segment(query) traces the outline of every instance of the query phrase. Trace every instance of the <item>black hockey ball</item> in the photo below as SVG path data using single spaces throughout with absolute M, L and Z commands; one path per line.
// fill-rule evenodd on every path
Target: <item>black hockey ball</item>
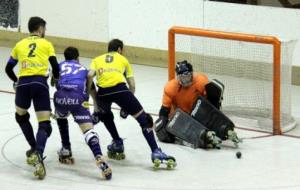
M 239 151 L 237 153 L 236 151 L 236 156 L 239 160 L 242 156 L 242 153 Z

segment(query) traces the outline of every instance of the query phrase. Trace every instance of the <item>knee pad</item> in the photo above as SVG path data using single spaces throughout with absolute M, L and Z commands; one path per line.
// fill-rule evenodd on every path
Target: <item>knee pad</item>
M 45 131 L 46 132 L 48 137 L 50 137 L 50 136 L 52 132 L 52 128 L 49 120 L 47 120 L 45 121 L 39 122 L 39 130 L 41 130 L 41 129 Z
M 68 120 L 64 118 L 59 118 L 56 120 L 59 128 L 64 127 L 68 127 Z
M 113 120 L 114 118 L 114 116 L 112 112 L 110 111 L 108 112 L 101 113 L 99 114 L 100 118 L 100 121 L 104 122 L 108 120 Z
M 28 122 L 29 122 L 30 116 L 30 114 L 28 112 L 24 115 L 20 115 L 17 113 L 15 113 L 15 118 L 18 124 L 22 124 Z
M 152 128 L 154 123 L 153 124 L 153 119 L 150 114 L 143 112 L 136 118 L 136 119 L 140 125 L 143 129 L 146 128 Z
M 100 121 L 104 123 L 105 122 L 111 120 L 115 119 L 114 118 L 114 117 L 113 113 L 111 111 L 107 112 L 102 111 L 98 112 L 94 112 L 92 115 L 92 121 L 94 125 L 100 122 Z
M 95 144 L 99 143 L 99 137 L 97 133 L 94 129 L 91 129 L 87 131 L 84 133 L 85 142 L 88 144 L 90 143 Z
M 172 143 L 176 140 L 175 139 L 174 135 L 173 135 L 166 131 L 166 128 L 168 120 L 167 118 L 158 118 L 160 119 L 156 120 L 155 125 L 156 125 L 155 130 L 157 138 L 162 142 Z

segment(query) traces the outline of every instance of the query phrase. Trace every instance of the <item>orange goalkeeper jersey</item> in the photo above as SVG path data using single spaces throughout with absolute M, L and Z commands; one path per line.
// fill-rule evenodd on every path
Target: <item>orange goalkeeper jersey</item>
M 186 87 L 182 87 L 177 79 L 170 80 L 165 86 L 164 91 L 162 104 L 164 107 L 171 108 L 171 113 L 175 110 L 173 109 L 179 108 L 183 110 L 184 112 L 189 113 L 192 111 L 192 107 L 198 96 L 205 96 L 206 94 L 205 89 L 205 85 L 209 82 L 207 77 L 206 75 L 197 73 L 193 75 L 193 81 L 191 86 Z

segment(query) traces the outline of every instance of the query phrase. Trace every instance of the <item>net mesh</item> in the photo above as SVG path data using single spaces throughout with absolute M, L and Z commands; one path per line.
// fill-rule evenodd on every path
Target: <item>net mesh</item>
M 266 131 L 273 131 L 273 122 L 272 117 L 273 111 L 273 46 L 269 44 L 265 44 L 203 37 L 175 34 L 175 61 L 181 61 L 185 59 L 191 62 L 195 71 L 204 73 L 208 75 L 209 79 L 219 79 L 225 86 L 224 97 L 222 105 L 223 112 L 231 118 L 238 126 L 242 127 L 259 128 Z M 295 41 L 284 41 L 281 46 L 281 95 L 280 99 L 281 119 L 281 125 L 282 131 L 287 131 L 295 126 L 295 122 L 291 114 L 291 77 L 292 57 Z

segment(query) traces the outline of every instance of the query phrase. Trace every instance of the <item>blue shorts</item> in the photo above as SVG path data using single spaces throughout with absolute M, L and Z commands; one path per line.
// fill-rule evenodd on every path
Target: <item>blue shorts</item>
M 18 83 L 16 90 L 15 103 L 18 107 L 25 109 L 29 109 L 31 105 L 31 100 L 33 103 L 35 111 L 51 111 L 50 101 L 49 88 L 47 82 L 47 77 L 39 76 L 29 76 L 27 77 L 20 77 Z
M 54 100 L 55 110 L 56 114 L 60 117 L 67 117 L 70 113 L 73 115 L 74 119 L 78 124 L 87 123 L 92 123 L 92 120 L 88 105 L 88 95 L 78 91 L 74 90 L 61 89 L 61 90 L 56 91 L 54 95 Z

